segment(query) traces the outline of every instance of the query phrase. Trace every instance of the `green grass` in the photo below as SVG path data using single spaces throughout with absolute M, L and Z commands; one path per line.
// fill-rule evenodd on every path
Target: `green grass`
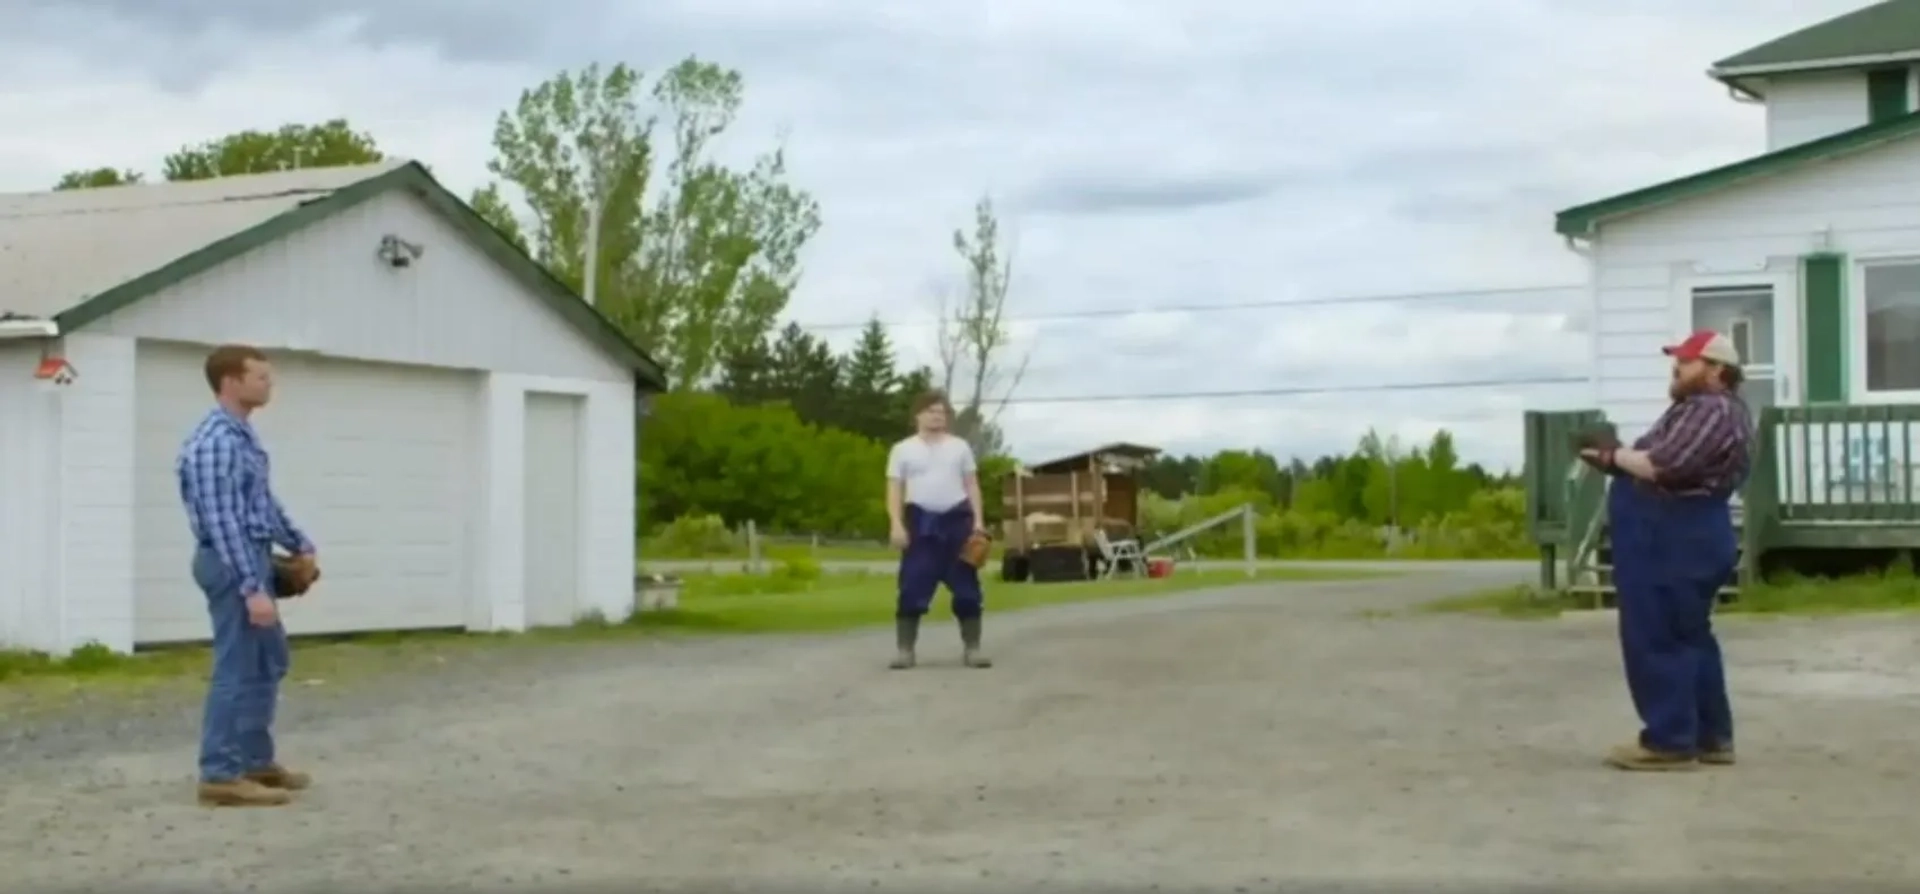
M 1726 615 L 1781 616 L 1813 616 L 1920 611 L 1920 576 L 1902 566 L 1884 572 L 1833 579 L 1783 578 L 1743 589 L 1737 601 L 1719 606 L 1717 612 Z M 1567 610 L 1591 607 L 1591 597 L 1544 593 L 1531 586 L 1516 586 L 1447 598 L 1424 604 L 1419 610 L 1430 613 L 1463 613 L 1525 619 L 1555 617 Z
M 569 627 L 539 629 L 523 633 L 479 634 L 456 632 L 385 633 L 297 640 L 292 685 L 334 685 L 405 670 L 438 666 L 470 650 L 668 636 L 826 632 L 889 624 L 895 584 L 891 575 L 858 573 L 818 575 L 802 569 L 765 575 L 686 574 L 677 610 L 639 614 L 620 622 L 591 618 Z M 173 686 L 197 685 L 205 680 L 210 660 L 205 646 L 169 647 L 128 656 L 90 645 L 59 659 L 36 653 L 0 650 L 0 717 L 36 705 L 43 707 L 75 694 L 138 694 Z M 989 610 L 995 614 L 1065 603 L 1153 596 L 1261 581 L 1349 580 L 1392 575 L 1336 569 L 1271 569 L 1249 579 L 1244 572 L 1192 572 L 1165 579 L 1133 579 L 1056 584 L 989 584 Z
M 831 574 L 810 583 L 779 576 L 698 575 L 686 577 L 678 611 L 643 617 L 643 621 L 688 630 L 744 633 L 811 632 L 851 629 L 885 622 L 890 615 L 895 585 L 892 574 Z M 1055 604 L 1159 595 L 1246 583 L 1250 580 L 1243 571 L 1197 571 L 1159 579 L 1128 579 L 1046 584 L 990 584 L 988 591 L 989 610 L 997 614 Z M 1345 580 L 1384 576 L 1378 573 L 1334 569 L 1263 569 L 1251 581 Z
M 1411 565 L 1439 562 L 1468 561 L 1507 561 L 1536 558 L 1537 554 L 1518 554 L 1511 556 L 1459 556 L 1395 553 L 1377 551 L 1338 551 L 1322 554 L 1256 555 L 1256 561 L 1315 562 L 1403 562 Z M 858 544 L 822 545 L 817 548 L 805 545 L 781 544 L 768 547 L 763 558 L 770 564 L 785 556 L 805 555 L 817 562 L 843 562 L 893 563 L 898 561 L 899 552 L 882 544 L 864 545 Z M 643 543 L 639 549 L 639 565 L 644 567 L 650 562 L 699 562 L 719 566 L 737 563 L 744 566 L 749 557 L 744 549 L 721 554 L 689 555 Z M 1244 559 L 1239 553 L 1228 555 L 1200 555 L 1196 561 L 1215 563 L 1236 562 Z M 989 562 L 998 563 L 1002 548 L 997 543 L 990 554 Z
M 779 557 L 806 556 L 817 562 L 897 562 L 900 553 L 883 543 L 853 543 L 812 545 L 787 541 L 778 541 L 765 545 L 763 558 L 772 563 Z M 638 550 L 643 566 L 649 561 L 672 562 L 745 563 L 749 557 L 745 548 L 739 548 L 720 553 L 692 554 L 652 541 L 643 541 Z M 991 553 L 991 560 L 998 561 L 1001 548 L 996 544 Z

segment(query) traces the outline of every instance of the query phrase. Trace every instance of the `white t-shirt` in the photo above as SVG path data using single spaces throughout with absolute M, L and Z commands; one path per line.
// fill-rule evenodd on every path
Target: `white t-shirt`
M 964 485 L 966 477 L 977 473 L 976 459 L 966 439 L 949 435 L 929 439 L 914 435 L 898 442 L 890 449 L 887 478 L 902 482 L 905 502 L 936 513 L 948 510 L 969 499 Z

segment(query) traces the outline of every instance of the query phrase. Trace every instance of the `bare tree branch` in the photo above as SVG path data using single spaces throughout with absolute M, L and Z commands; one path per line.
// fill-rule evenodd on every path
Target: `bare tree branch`
M 982 454 L 1000 446 L 997 419 L 1025 373 L 1030 356 L 1023 356 L 1010 371 L 1003 356 L 1013 343 L 1006 324 L 1013 272 L 1014 249 L 1003 234 L 990 197 L 983 196 L 975 205 L 972 230 L 956 229 L 951 243 L 965 265 L 964 295 L 956 304 L 941 303 L 938 337 L 946 381 L 950 385 L 964 374 L 968 390 L 954 396 L 959 409 L 956 430 L 971 441 Z
M 933 286 L 933 297 L 937 313 L 936 334 L 936 351 L 940 367 L 939 387 L 945 393 L 951 396 L 959 365 L 965 353 L 966 341 L 964 329 L 955 319 L 951 307 L 952 303 L 950 290 L 944 283 Z

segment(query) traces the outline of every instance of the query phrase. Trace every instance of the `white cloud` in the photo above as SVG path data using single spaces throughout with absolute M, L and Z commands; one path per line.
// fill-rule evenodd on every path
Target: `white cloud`
M 1111 0 L 1097 5 L 968 0 L 677 0 L 663 3 L 350 0 L 318 6 L 299 0 L 27 0 L 0 13 L 0 189 L 42 189 L 68 169 L 105 165 L 154 169 L 168 150 L 237 129 L 344 116 L 463 191 L 482 182 L 493 120 L 527 86 L 563 67 L 625 59 L 653 71 L 690 52 L 744 69 L 749 103 L 731 150 L 757 151 L 786 131 L 795 179 L 818 194 L 827 217 L 790 316 L 805 322 L 926 320 L 933 286 L 959 273 L 949 240 L 982 190 L 993 191 L 1019 239 L 1016 314 L 1034 315 L 1576 283 L 1582 270 L 1549 230 L 1556 208 L 1755 153 L 1762 143 L 1759 110 L 1733 103 L 1700 73 L 1712 61 L 1861 1 L 1476 0 L 1292 6 L 1248 0 Z M 1576 293 L 1016 322 L 1015 343 L 1032 358 L 1021 392 L 1030 397 L 1272 389 L 1584 374 L 1583 310 Z M 1520 409 L 1583 404 L 1580 385 L 1283 396 L 1215 400 L 1012 405 L 1004 418 L 1020 451 L 1041 456 L 1112 438 L 1185 449 L 1256 446 L 1283 453 L 1340 450 L 1370 426 L 1419 440 L 1441 425 L 1455 429 L 1466 457 L 1505 465 L 1518 459 Z M 894 332 L 910 359 L 932 360 L 932 326 L 900 324 Z

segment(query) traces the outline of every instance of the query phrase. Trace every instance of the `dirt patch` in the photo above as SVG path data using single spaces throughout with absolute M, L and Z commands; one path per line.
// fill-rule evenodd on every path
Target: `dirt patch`
M 348 694 L 289 693 L 282 740 L 288 757 L 319 773 L 319 786 L 287 810 L 212 812 L 190 804 L 193 707 L 182 701 L 100 731 L 19 738 L 8 754 L 0 853 L 21 888 L 146 884 L 281 891 L 367 887 L 623 882 L 707 890 L 760 886 L 991 889 L 1034 883 L 1268 888 L 1302 880 L 1445 883 L 1905 879 L 1920 877 L 1909 836 L 1920 686 L 1910 668 L 1919 626 L 1883 618 L 1726 624 L 1744 765 L 1689 775 L 1625 776 L 1600 768 L 1597 755 L 1634 728 L 1607 627 L 1368 612 L 1488 586 L 1488 573 L 1452 570 L 1404 580 L 1261 585 L 1167 600 L 1066 606 L 1001 619 L 988 628 L 998 667 L 981 673 L 950 667 L 958 649 L 948 624 L 929 624 L 926 668 L 888 673 L 886 633 L 575 648 Z

